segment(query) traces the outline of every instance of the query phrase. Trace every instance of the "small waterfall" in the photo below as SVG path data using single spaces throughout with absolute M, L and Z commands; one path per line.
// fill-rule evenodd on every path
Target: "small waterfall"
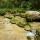
M 35 40 L 36 34 L 36 30 L 32 30 L 30 33 L 30 31 L 26 31 L 25 34 L 25 36 L 30 38 L 31 40 Z

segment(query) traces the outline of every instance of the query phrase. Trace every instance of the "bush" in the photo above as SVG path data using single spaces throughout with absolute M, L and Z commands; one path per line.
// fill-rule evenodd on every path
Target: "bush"
M 0 14 L 1 16 L 5 15 L 5 10 L 1 9 L 0 10 Z

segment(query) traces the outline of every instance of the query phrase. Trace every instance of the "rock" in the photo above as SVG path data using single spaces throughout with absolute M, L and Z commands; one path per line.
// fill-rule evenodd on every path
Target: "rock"
M 24 28 L 26 30 L 31 30 L 30 26 L 29 25 L 25 25 Z
M 40 22 L 30 22 L 29 24 L 32 26 L 31 29 L 40 29 Z
M 25 18 L 19 17 L 21 16 L 16 16 L 11 19 L 11 23 L 14 23 L 21 27 L 24 27 L 22 26 L 26 25 L 26 21 Z
M 26 11 L 26 17 L 28 21 L 40 21 L 40 12 L 36 11 Z
M 14 15 L 9 12 L 6 12 L 4 16 L 6 18 L 7 18 L 11 19 L 13 16 Z

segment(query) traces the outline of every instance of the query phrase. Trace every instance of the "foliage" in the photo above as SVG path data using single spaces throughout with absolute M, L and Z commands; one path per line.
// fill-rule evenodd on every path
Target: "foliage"
M 0 10 L 0 14 L 1 16 L 5 15 L 5 10 L 1 9 Z
M 25 10 L 39 10 L 40 8 L 40 0 L 0 0 L 0 8 L 11 8 L 9 9 L 18 8 L 23 8 Z

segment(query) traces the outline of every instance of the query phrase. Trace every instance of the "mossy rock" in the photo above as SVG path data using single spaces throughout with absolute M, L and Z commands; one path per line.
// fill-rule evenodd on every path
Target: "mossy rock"
M 24 28 L 26 30 L 30 30 L 31 29 L 29 25 L 25 25 Z
M 16 24 L 14 15 L 10 20 L 10 21 L 12 24 Z
M 26 23 L 26 22 L 25 18 L 21 18 L 20 16 L 16 16 L 15 18 L 16 22 L 16 24 L 20 24 L 25 25 Z
M 26 22 L 25 18 L 21 18 L 20 16 L 16 16 L 12 18 L 11 21 L 12 23 L 16 23 L 18 26 L 22 27 L 27 24 L 26 23 Z
M 25 15 L 27 14 L 24 13 L 20 13 L 20 16 L 24 18 L 27 17 Z
M 9 12 L 4 12 L 7 13 L 3 16 L 10 19 L 14 16 Z

